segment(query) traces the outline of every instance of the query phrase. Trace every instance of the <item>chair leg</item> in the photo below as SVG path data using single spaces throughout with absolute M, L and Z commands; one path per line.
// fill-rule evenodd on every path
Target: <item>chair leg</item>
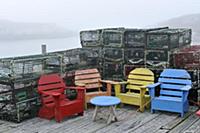
M 146 100 L 145 101 L 145 108 L 149 109 L 151 105 L 150 99 Z
M 181 112 L 181 117 L 184 117 L 184 112 L 185 111 Z
M 155 113 L 155 110 L 151 109 L 151 113 Z
M 87 110 L 87 102 L 85 102 L 85 106 L 84 104 L 85 107 L 85 110 Z
M 77 114 L 80 116 L 83 116 L 84 114 L 84 112 L 82 112 Z
M 55 120 L 60 123 L 62 120 L 63 119 L 60 114 L 56 114 L 55 116 Z
M 148 109 L 150 108 L 150 104 L 149 102 L 146 106 L 147 110 Z
M 124 103 L 120 103 L 119 106 L 121 108 L 125 107 L 124 106 Z
M 144 112 L 144 105 L 140 105 L 140 111 L 143 112 Z

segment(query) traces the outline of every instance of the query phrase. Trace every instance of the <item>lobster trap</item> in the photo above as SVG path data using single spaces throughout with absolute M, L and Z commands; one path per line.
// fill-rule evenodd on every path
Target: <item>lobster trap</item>
M 145 57 L 145 52 L 143 48 L 125 48 L 124 53 L 124 60 L 126 65 L 144 65 Z
M 92 68 L 99 68 L 99 70 L 102 62 L 101 59 L 102 53 L 101 55 L 102 49 L 98 47 L 85 47 L 83 48 L 78 48 L 62 51 L 55 52 L 51 53 L 48 54 L 53 55 L 57 55 L 59 52 L 59 54 L 61 58 L 61 66 L 62 72 L 60 73 L 64 74 L 64 77 L 63 77 L 67 85 L 73 85 L 74 83 L 74 74 L 75 70 L 81 69 Z
M 177 68 L 183 68 L 191 70 L 192 69 L 200 69 L 200 46 L 198 45 L 194 45 L 189 47 L 183 48 L 177 51 L 172 54 L 173 61 L 171 62 L 173 62 L 173 66 Z
M 123 62 L 104 62 L 103 67 L 103 78 L 109 80 L 121 81 L 123 78 Z
M 163 50 L 166 49 L 170 51 L 171 50 L 183 47 L 190 45 L 191 41 L 191 29 L 160 29 L 162 30 L 151 31 L 147 33 L 147 44 L 146 48 L 149 49 Z
M 146 66 L 149 68 L 165 68 L 169 66 L 170 60 L 170 52 L 167 50 L 147 50 L 146 53 Z
M 80 34 L 80 41 L 83 48 L 86 47 L 98 47 L 102 46 L 101 39 L 101 37 L 102 29 L 97 29 L 99 30 L 95 30 L 81 31 Z
M 7 120 L 16 122 L 20 122 L 25 119 L 37 116 L 38 106 L 40 105 L 36 88 L 37 88 L 37 81 L 41 74 L 52 73 L 56 72 L 59 73 L 61 72 L 60 66 L 60 56 L 50 55 L 37 55 L 33 56 L 27 56 L 11 58 L 5 58 L 0 60 L 0 114 L 0 118 L 4 120 Z
M 72 49 L 64 51 L 59 51 L 60 56 L 61 54 L 62 60 L 62 65 L 63 73 L 76 70 L 79 69 L 87 68 L 93 66 L 93 67 L 97 67 L 99 62 L 99 57 L 101 50 L 102 49 L 94 48 L 75 48 L 77 49 Z M 57 54 L 57 52 L 53 53 L 56 54 Z
M 108 62 L 123 62 L 124 60 L 124 49 L 120 48 L 104 48 L 103 51 L 103 61 Z
M 36 86 L 37 86 L 35 81 L 32 82 L 23 80 L 24 81 L 20 80 L 20 81 L 9 79 L 11 80 L 5 81 L 1 81 L 0 88 L 1 86 L 0 93 L 0 118 L 4 120 L 7 120 L 16 122 L 20 122 L 25 119 L 30 118 L 37 116 L 38 108 L 40 104 L 36 90 Z
M 155 31 L 159 30 L 157 31 L 164 29 L 168 29 L 168 27 L 159 27 L 161 28 L 156 28 L 140 29 L 125 29 L 123 38 L 124 48 L 140 48 L 144 49 L 146 48 L 147 38 L 147 33 L 151 31 Z
M 118 48 L 123 48 L 124 46 L 124 41 L 123 43 L 124 35 L 125 28 L 106 28 L 108 29 L 103 29 L 102 32 L 102 45 L 103 47 Z

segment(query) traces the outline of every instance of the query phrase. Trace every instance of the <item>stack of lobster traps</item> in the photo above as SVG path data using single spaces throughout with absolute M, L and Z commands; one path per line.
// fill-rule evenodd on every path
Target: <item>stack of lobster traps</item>
M 194 45 L 180 49 L 176 51 L 172 54 L 172 63 L 173 67 L 178 68 L 182 68 L 188 70 L 192 78 L 193 84 L 193 88 L 190 90 L 189 99 L 194 102 L 199 102 L 200 100 L 200 45 Z
M 58 56 L 42 55 L 35 55 L 33 56 L 27 56 L 11 58 L 5 58 L 0 60 L 0 114 L 0 118 L 4 120 L 7 120 L 16 122 L 20 122 L 25 119 L 29 118 L 34 117 L 37 115 L 38 107 L 40 105 L 40 101 L 38 99 L 38 94 L 36 90 L 37 86 L 37 81 L 41 74 L 45 73 L 49 73 L 58 72 L 58 68 L 56 67 L 60 61 L 60 57 Z
M 105 29 L 89 30 L 80 32 L 80 36 L 81 44 L 83 48 L 81 49 L 93 49 L 90 51 L 98 51 L 98 57 L 99 67 L 98 67 L 102 75 L 105 79 L 110 79 L 115 80 L 122 79 L 123 75 L 124 54 L 123 43 L 123 36 L 124 28 L 107 28 Z
M 99 57 L 98 55 L 100 69 L 101 73 L 105 79 L 118 80 L 122 80 L 127 74 L 126 68 L 127 69 L 139 67 L 147 67 L 156 71 L 159 69 L 161 70 L 170 66 L 171 54 L 178 49 L 185 47 L 190 45 L 191 41 L 191 29 L 171 29 L 167 27 L 161 27 L 159 28 L 139 29 L 131 28 L 133 29 L 119 28 L 109 28 L 93 30 L 83 31 L 80 32 L 81 46 L 85 49 L 89 48 L 98 49 Z
M 95 54 L 95 58 L 97 61 L 98 67 L 96 67 L 100 70 L 101 74 L 103 70 L 102 66 L 103 64 L 103 57 L 102 53 L 103 49 L 102 42 L 102 33 L 103 29 L 96 29 L 98 30 L 93 30 L 81 31 L 80 34 L 80 42 L 82 46 L 82 50 L 91 52 Z
M 123 44 L 123 38 L 124 28 L 112 28 L 108 29 L 104 29 L 102 32 L 102 41 L 103 51 L 102 49 L 103 60 L 102 58 L 103 63 L 102 67 L 103 69 L 102 74 L 105 79 L 118 80 L 123 78 L 123 73 L 124 55 L 124 51 L 125 53 Z
M 123 68 L 124 55 L 124 51 L 122 48 L 123 43 L 122 42 L 122 32 L 124 28 L 108 28 L 106 29 L 102 29 L 92 30 L 82 31 L 80 32 L 80 36 L 81 44 L 83 48 L 81 49 L 88 49 L 91 51 L 98 51 L 98 57 L 97 59 L 99 63 L 98 64 L 99 67 L 98 68 L 104 78 L 108 79 L 112 78 L 117 79 L 122 78 Z M 106 72 L 109 71 L 109 73 Z
M 191 40 L 191 29 L 160 29 L 162 30 L 152 31 L 148 32 L 147 38 L 146 53 L 146 62 L 147 66 L 155 68 L 159 67 L 161 68 L 165 68 L 170 66 L 170 58 L 172 53 L 177 50 L 187 46 L 190 46 Z
M 71 49 L 63 51 L 60 51 L 49 53 L 49 55 L 55 55 L 53 56 L 59 55 L 61 59 L 61 65 L 60 70 L 61 68 L 61 73 L 64 74 L 63 77 L 65 80 L 67 85 L 73 85 L 74 83 L 75 70 L 82 69 L 95 68 L 99 68 L 100 65 L 98 64 L 100 63 L 99 58 L 100 60 L 99 55 L 100 55 L 99 50 L 94 48 L 88 47 L 86 48 L 79 48 Z

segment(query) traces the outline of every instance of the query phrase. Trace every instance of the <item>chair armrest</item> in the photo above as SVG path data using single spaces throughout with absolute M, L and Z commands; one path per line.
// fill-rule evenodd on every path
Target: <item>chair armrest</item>
M 59 97 L 61 94 L 57 92 L 40 92 L 41 94 L 48 95 L 55 97 Z
M 148 87 L 144 85 L 144 86 L 139 87 L 143 90 L 144 90 Z
M 99 83 L 106 83 L 106 89 L 107 95 L 109 95 L 110 97 L 112 90 L 112 86 L 114 82 L 115 81 L 107 80 L 99 80 Z
M 111 84 L 116 85 L 120 85 L 127 84 L 129 82 L 125 81 L 118 82 L 116 81 L 112 81 Z
M 115 81 L 107 80 L 99 80 L 99 82 L 110 84 L 115 84 Z
M 115 93 L 116 96 L 120 95 L 121 91 L 122 91 L 121 86 L 127 84 L 129 82 L 125 81 L 119 82 L 114 81 L 112 84 L 114 85 Z
M 155 87 L 159 86 L 160 85 L 159 81 L 158 83 L 152 84 L 145 86 L 148 88 L 150 96 L 152 97 L 150 98 L 154 98 L 155 96 Z
M 86 83 L 84 83 L 76 82 L 75 85 L 78 86 L 86 86 Z
M 189 85 L 187 85 L 183 87 L 180 89 L 183 91 L 189 91 L 192 87 Z
M 145 86 L 148 88 L 154 88 L 160 85 L 162 83 L 157 82 L 159 83 L 152 84 Z
M 84 87 L 80 87 L 68 86 L 70 87 L 65 87 L 69 89 L 73 89 L 77 90 L 77 99 L 83 99 L 84 99 L 85 95 L 85 92 L 86 88 Z M 83 100 L 83 101 L 84 101 L 85 100 Z

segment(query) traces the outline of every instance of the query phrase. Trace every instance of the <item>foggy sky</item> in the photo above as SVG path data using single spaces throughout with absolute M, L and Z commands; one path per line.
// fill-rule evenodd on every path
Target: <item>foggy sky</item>
M 200 13 L 200 0 L 0 0 L 0 19 L 5 19 L 20 22 L 39 22 L 56 23 L 63 26 L 73 30 L 90 29 L 105 27 L 143 27 L 149 25 L 155 24 L 162 21 L 175 17 L 183 15 L 196 13 Z

